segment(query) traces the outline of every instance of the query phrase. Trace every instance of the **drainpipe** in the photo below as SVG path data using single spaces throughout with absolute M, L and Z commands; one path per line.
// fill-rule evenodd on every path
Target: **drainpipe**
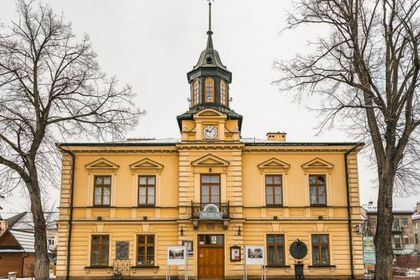
M 25 258 L 29 257 L 30 255 L 31 254 L 27 254 L 27 255 L 22 257 L 21 262 L 21 270 L 20 277 L 25 277 L 24 272 L 24 268 Z
M 353 244 L 352 225 L 351 206 L 350 191 L 349 180 L 348 159 L 348 155 L 359 147 L 364 145 L 363 143 L 359 143 L 344 153 L 345 175 L 346 192 L 347 200 L 347 204 L 348 226 L 348 231 L 349 245 L 350 259 L 351 279 L 355 279 L 354 270 L 353 249 Z
M 66 275 L 65 279 L 68 280 L 70 279 L 70 268 L 71 244 L 72 233 L 73 217 L 73 201 L 74 185 L 75 163 L 75 155 L 72 151 L 64 149 L 59 145 L 57 145 L 57 148 L 63 152 L 68 154 L 70 155 L 72 159 L 71 176 L 71 180 L 70 201 L 70 209 L 68 225 L 68 233 L 67 250 Z

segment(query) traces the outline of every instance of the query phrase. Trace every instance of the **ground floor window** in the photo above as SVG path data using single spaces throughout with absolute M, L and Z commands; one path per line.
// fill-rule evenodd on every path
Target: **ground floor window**
M 154 260 L 155 256 L 155 236 L 153 235 L 138 235 L 137 238 L 137 265 L 140 266 L 154 266 L 155 264 Z
M 91 244 L 91 266 L 108 266 L 109 264 L 109 235 L 92 235 Z
M 328 265 L 330 264 L 329 251 L 329 236 L 326 234 L 313 234 L 312 237 L 312 253 L 313 265 Z
M 270 265 L 284 265 L 285 263 L 285 258 L 284 249 L 285 251 L 284 242 L 284 235 L 282 234 L 271 234 L 267 235 L 267 250 L 268 260 L 267 264 Z

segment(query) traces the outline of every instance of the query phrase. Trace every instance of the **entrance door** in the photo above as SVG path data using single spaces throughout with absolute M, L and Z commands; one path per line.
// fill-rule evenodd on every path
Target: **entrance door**
M 198 276 L 200 280 L 209 280 L 224 279 L 224 235 L 199 235 L 198 238 L 199 242 L 198 247 Z

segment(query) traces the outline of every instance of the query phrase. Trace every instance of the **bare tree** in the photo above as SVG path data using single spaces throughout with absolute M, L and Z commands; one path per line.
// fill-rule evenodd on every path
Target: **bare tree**
M 419 53 L 420 28 L 419 23 L 419 0 L 295 0 L 295 9 L 288 17 L 288 28 L 292 29 L 304 25 L 320 25 L 321 30 L 329 34 L 311 43 L 312 53 L 297 56 L 293 60 L 274 63 L 282 75 L 276 82 L 283 90 L 295 90 L 300 98 L 305 94 L 315 94 L 323 97 L 320 110 L 324 115 L 321 128 L 334 124 L 336 120 L 349 125 L 361 135 L 365 134 L 373 153 L 378 175 L 378 219 L 375 240 L 377 261 L 376 272 L 376 279 L 392 279 L 392 266 L 393 254 L 391 237 L 393 200 L 393 194 L 397 190 L 417 192 L 413 184 L 420 178 L 416 166 L 419 159 L 419 134 L 420 114 L 419 91 L 419 72 L 420 68 Z
M 29 196 L 35 229 L 35 271 L 36 279 L 49 279 L 46 233 L 46 222 L 43 214 L 42 191 L 57 182 L 58 158 L 54 145 L 56 141 L 74 137 L 96 135 L 103 138 L 120 139 L 126 131 L 134 126 L 142 112 L 134 104 L 135 94 L 129 86 L 119 86 L 115 78 L 108 78 L 100 69 L 96 55 L 87 36 L 79 39 L 73 34 L 70 24 L 64 22 L 62 16 L 57 16 L 48 5 L 41 4 L 37 6 L 31 1 L 17 0 L 18 20 L 0 29 L 0 171 L 5 172 L 2 183 L 25 186 Z

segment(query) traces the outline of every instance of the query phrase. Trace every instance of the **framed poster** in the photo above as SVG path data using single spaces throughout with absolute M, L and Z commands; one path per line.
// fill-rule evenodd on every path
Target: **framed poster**
M 265 264 L 264 259 L 264 246 L 246 246 L 245 249 L 245 260 L 247 265 L 263 265 Z
M 167 265 L 186 265 L 187 259 L 187 250 L 185 246 L 168 246 L 167 249 Z
M 241 261 L 241 250 L 240 246 L 231 246 L 230 249 L 230 261 L 233 262 Z
M 116 259 L 119 260 L 128 260 L 129 258 L 129 242 L 127 241 L 116 241 Z
M 187 249 L 188 256 L 193 256 L 193 241 L 189 241 L 183 240 L 182 242 L 182 246 L 186 247 Z

